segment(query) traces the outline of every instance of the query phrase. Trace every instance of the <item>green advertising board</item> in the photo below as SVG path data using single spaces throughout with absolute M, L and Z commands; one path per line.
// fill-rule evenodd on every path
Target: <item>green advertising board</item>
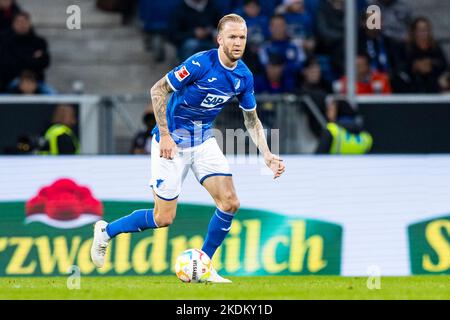
M 90 250 L 93 233 L 92 223 L 72 228 L 60 228 L 36 221 L 32 222 L 25 220 L 25 202 L 0 202 L 0 276 L 66 275 L 74 264 L 78 267 L 82 275 L 165 275 L 174 273 L 174 262 L 179 253 L 189 248 L 201 248 L 209 221 L 215 209 L 213 206 L 179 203 L 175 222 L 170 227 L 130 234 L 123 234 L 114 239 L 108 249 L 105 266 L 101 269 L 96 269 L 90 259 Z M 314 220 L 290 217 L 267 211 L 243 208 L 239 210 L 228 236 L 213 258 L 216 269 L 224 275 L 261 275 L 316 274 L 339 275 L 341 268 L 342 236 L 342 227 L 332 223 Z M 112 221 L 137 209 L 153 207 L 151 202 L 131 202 L 103 201 L 103 220 Z
M 412 224 L 408 228 L 410 254 L 411 272 L 414 274 L 450 274 L 450 215 L 448 215 Z

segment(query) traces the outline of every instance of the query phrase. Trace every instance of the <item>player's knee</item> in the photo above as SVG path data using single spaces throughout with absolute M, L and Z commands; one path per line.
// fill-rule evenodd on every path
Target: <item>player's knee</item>
M 166 216 L 156 216 L 155 219 L 155 221 L 159 228 L 160 227 L 166 227 L 172 224 L 174 219 L 172 218 L 174 217 Z
M 166 211 L 158 211 L 154 213 L 154 217 L 155 221 L 159 228 L 160 227 L 165 227 L 170 225 L 173 223 L 174 217 L 175 216 L 174 212 L 168 210 Z
M 234 195 L 229 195 L 222 201 L 222 205 L 221 209 L 226 212 L 233 213 L 237 212 L 240 206 L 240 203 L 238 198 Z

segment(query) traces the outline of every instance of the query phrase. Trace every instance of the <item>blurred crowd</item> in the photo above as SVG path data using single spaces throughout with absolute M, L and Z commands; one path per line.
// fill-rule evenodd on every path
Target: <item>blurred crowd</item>
M 38 35 L 33 28 L 32 21 L 30 14 L 22 10 L 19 4 L 14 0 L 0 0 L 0 93 L 5 94 L 52 94 L 56 91 L 45 82 L 45 70 L 50 66 L 50 57 L 46 40 Z
M 345 93 L 345 43 L 344 39 L 345 27 L 345 0 L 243 0 L 229 1 L 234 9 L 225 12 L 212 0 L 180 0 L 175 10 L 171 12 L 167 31 L 168 39 L 176 46 L 179 62 L 199 51 L 215 47 L 215 29 L 218 21 L 224 13 L 234 12 L 244 17 L 248 27 L 248 43 L 244 60 L 255 75 L 255 92 L 260 93 L 292 93 L 311 89 L 337 93 Z M 449 90 L 448 64 L 444 52 L 434 36 L 431 22 L 428 18 L 414 14 L 408 2 L 404 0 L 357 0 L 359 21 L 354 27 L 358 28 L 357 63 L 357 94 L 419 93 L 438 93 Z M 382 28 L 371 30 L 366 27 L 367 15 L 366 10 L 369 4 L 376 4 L 381 8 Z
M 345 6 L 345 0 L 168 0 L 167 5 L 172 4 L 163 32 L 168 40 L 177 48 L 178 61 L 182 61 L 196 52 L 216 47 L 215 33 L 218 21 L 226 13 L 234 12 L 244 17 L 248 27 L 248 43 L 244 60 L 255 75 L 255 92 L 260 93 L 292 93 L 315 90 L 345 94 Z M 439 42 L 435 39 L 431 21 L 426 17 L 416 15 L 406 0 L 356 0 L 359 15 L 357 48 L 357 94 L 419 93 L 437 93 L 450 91 L 450 74 L 447 60 Z M 0 0 L 0 93 L 19 94 L 52 94 L 56 91 L 45 82 L 45 70 L 51 65 L 47 41 L 35 32 L 30 15 L 22 10 L 17 0 Z M 120 9 L 128 20 L 137 1 L 106 0 L 97 2 L 99 7 L 104 9 L 114 5 Z M 366 25 L 367 17 L 366 9 L 372 3 L 381 8 L 382 28 L 370 30 Z M 162 16 L 166 3 L 152 3 L 153 15 L 145 19 L 157 19 L 160 7 Z M 141 0 L 140 9 L 146 8 L 142 4 L 153 0 Z
M 345 0 L 166 0 L 162 2 L 151 0 L 97 0 L 97 8 L 107 11 L 118 11 L 122 13 L 124 26 L 137 16 L 135 10 L 138 3 L 140 20 L 156 27 L 158 33 L 175 46 L 177 53 L 177 64 L 197 52 L 217 47 L 216 38 L 216 28 L 219 20 L 225 14 L 235 12 L 246 20 L 248 30 L 247 48 L 243 59 L 253 72 L 256 93 L 277 94 L 290 93 L 308 96 L 315 102 L 324 118 L 321 125 L 311 116 L 310 127 L 319 140 L 318 153 L 363 153 L 370 151 L 372 140 L 358 114 L 345 100 L 327 100 L 330 93 L 346 94 L 345 57 Z M 358 94 L 423 93 L 450 92 L 450 73 L 447 59 L 440 43 L 435 38 L 432 23 L 428 17 L 416 15 L 407 0 L 355 0 L 359 14 L 354 28 L 358 30 L 356 68 L 356 90 Z M 46 71 L 51 63 L 47 41 L 35 32 L 30 14 L 24 11 L 16 0 L 0 0 L 0 94 L 53 94 L 57 92 L 46 82 Z M 73 154 L 79 152 L 74 106 L 63 106 L 55 107 L 55 113 L 39 143 L 27 143 L 19 139 L 18 146 L 10 153 L 28 153 L 35 147 L 41 154 Z M 151 136 L 150 132 L 155 123 L 151 105 L 142 116 L 143 130 L 137 133 L 132 142 L 131 153 L 141 154 L 150 153 Z M 368 17 L 366 8 L 373 3 L 381 8 L 382 29 L 369 29 L 366 24 Z M 259 111 L 266 127 L 272 127 L 273 110 L 262 107 Z

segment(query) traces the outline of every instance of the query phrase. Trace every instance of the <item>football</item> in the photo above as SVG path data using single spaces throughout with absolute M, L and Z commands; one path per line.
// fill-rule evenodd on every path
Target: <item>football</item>
M 199 249 L 188 249 L 179 255 L 176 260 L 175 269 L 177 277 L 183 282 L 189 282 L 193 283 L 204 282 L 207 280 L 210 275 L 211 269 L 211 261 L 206 253 Z

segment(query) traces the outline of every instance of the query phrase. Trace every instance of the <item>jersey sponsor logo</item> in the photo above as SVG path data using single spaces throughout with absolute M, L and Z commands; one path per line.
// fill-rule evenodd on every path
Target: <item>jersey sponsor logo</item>
M 190 61 L 193 63 L 191 64 L 197 65 L 199 68 L 201 66 L 199 62 L 194 60 Z
M 184 79 L 190 75 L 190 74 L 186 67 L 184 65 L 180 70 L 176 71 L 175 74 L 176 77 L 180 82 L 184 80 Z
M 206 80 L 211 83 L 212 82 L 217 80 L 218 79 L 214 77 Z
M 228 96 L 220 95 L 208 94 L 203 101 L 202 100 L 201 106 L 209 108 L 212 108 L 216 106 L 224 103 L 228 101 L 231 98 Z

